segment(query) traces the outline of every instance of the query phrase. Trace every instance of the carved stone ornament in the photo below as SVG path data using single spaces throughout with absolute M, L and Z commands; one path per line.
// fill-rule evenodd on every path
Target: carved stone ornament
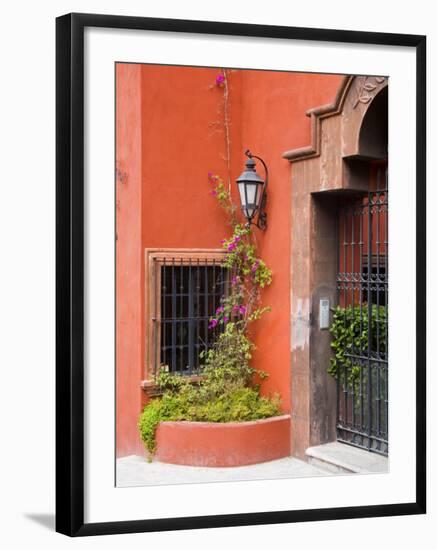
M 359 103 L 367 104 L 372 100 L 374 96 L 377 92 L 380 84 L 387 80 L 387 77 L 373 76 L 367 76 L 361 83 L 360 87 L 358 89 L 357 99 L 353 105 L 354 110 Z

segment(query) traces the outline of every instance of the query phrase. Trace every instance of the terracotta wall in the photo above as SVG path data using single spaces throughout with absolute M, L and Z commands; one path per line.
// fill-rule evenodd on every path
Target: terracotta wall
M 139 452 L 136 424 L 141 407 L 138 395 L 141 380 L 145 378 L 144 352 L 147 336 L 144 321 L 144 275 L 142 254 L 145 248 L 219 248 L 221 239 L 230 234 L 223 213 L 210 193 L 207 174 L 213 172 L 230 181 L 236 193 L 234 181 L 244 167 L 244 149 L 249 148 L 264 159 L 269 167 L 268 228 L 266 232 L 255 230 L 260 253 L 273 271 L 274 282 L 264 295 L 264 301 L 273 308 L 258 325 L 255 336 L 258 349 L 255 355 L 256 366 L 271 374 L 263 384 L 263 393 L 280 392 L 285 413 L 290 411 L 290 267 L 291 257 L 290 228 L 290 164 L 280 156 L 286 150 L 310 144 L 310 122 L 304 113 L 309 108 L 332 101 L 340 81 L 340 76 L 261 71 L 228 70 L 229 95 L 227 111 L 229 140 L 226 141 L 224 89 L 215 85 L 219 69 L 118 64 L 117 69 L 117 161 L 128 183 L 117 182 L 117 313 L 117 403 L 117 454 L 123 455 Z M 141 239 L 137 233 L 141 226 Z

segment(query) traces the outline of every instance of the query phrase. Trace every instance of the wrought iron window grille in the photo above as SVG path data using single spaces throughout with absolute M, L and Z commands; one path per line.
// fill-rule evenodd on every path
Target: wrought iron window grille
M 208 351 L 222 329 L 220 324 L 210 329 L 210 319 L 215 313 L 228 291 L 228 269 L 222 265 L 222 255 L 217 254 L 212 257 L 189 255 L 178 256 L 159 256 L 152 259 L 152 284 L 153 304 L 151 319 L 151 337 L 153 344 L 149 353 L 149 364 L 154 375 L 161 369 L 174 374 L 189 376 L 199 374 L 202 364 L 201 355 L 202 351 Z

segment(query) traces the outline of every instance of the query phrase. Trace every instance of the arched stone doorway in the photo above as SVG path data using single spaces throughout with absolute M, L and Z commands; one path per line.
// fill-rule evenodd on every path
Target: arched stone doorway
M 291 210 L 292 229 L 291 300 L 292 335 L 291 340 L 292 451 L 294 455 L 304 458 L 306 448 L 338 440 L 385 453 L 387 448 L 375 443 L 381 433 L 381 421 L 386 428 L 386 416 L 379 416 L 379 426 L 374 430 L 370 419 L 374 413 L 373 402 L 366 401 L 367 416 L 362 415 L 357 425 L 351 422 L 359 395 L 363 406 L 363 375 L 373 372 L 368 359 L 356 359 L 368 367 L 361 370 L 361 393 L 346 385 L 346 395 L 356 401 L 345 400 L 343 410 L 339 396 L 345 396 L 345 389 L 339 376 L 335 378 L 327 372 L 330 364 L 332 336 L 327 328 L 332 319 L 332 309 L 338 305 L 353 308 L 358 297 L 372 313 L 372 296 L 377 301 L 383 298 L 370 285 L 374 264 L 372 246 L 365 248 L 358 239 L 355 227 L 351 227 L 351 221 L 346 219 L 348 211 L 361 212 L 361 231 L 373 228 L 373 209 L 385 208 L 387 205 L 373 205 L 371 193 L 379 193 L 377 201 L 387 202 L 387 192 L 381 193 L 387 165 L 387 126 L 388 80 L 384 77 L 364 76 L 344 78 L 334 102 L 308 111 L 312 126 L 312 144 L 307 147 L 287 152 L 282 155 L 292 163 L 291 172 L 292 199 Z M 388 266 L 382 278 L 381 257 L 387 262 L 387 245 L 376 245 L 375 238 L 370 235 L 370 243 L 377 250 L 376 285 L 388 288 Z M 369 433 L 376 430 L 375 439 L 353 434 L 361 421 L 361 429 L 366 422 Z M 380 385 L 378 399 L 387 401 L 387 385 L 385 377 L 383 396 Z M 348 263 L 347 254 L 354 256 L 361 250 L 361 258 Z M 329 322 L 326 324 L 326 305 L 329 309 Z M 339 246 L 341 238 L 348 246 Z M 384 432 L 382 439 L 386 440 L 389 436 Z M 343 235 L 339 228 L 343 221 Z M 346 431 L 338 429 L 342 424 Z M 366 264 L 367 274 L 362 268 Z

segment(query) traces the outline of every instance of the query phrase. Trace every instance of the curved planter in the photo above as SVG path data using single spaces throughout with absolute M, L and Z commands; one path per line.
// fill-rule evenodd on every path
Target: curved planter
M 177 421 L 178 422 L 161 422 L 158 426 L 156 434 L 156 449 L 155 458 L 162 462 L 184 465 L 215 467 L 228 467 L 245 465 L 269 461 L 290 455 L 290 415 L 283 415 L 255 421 L 224 423 Z

